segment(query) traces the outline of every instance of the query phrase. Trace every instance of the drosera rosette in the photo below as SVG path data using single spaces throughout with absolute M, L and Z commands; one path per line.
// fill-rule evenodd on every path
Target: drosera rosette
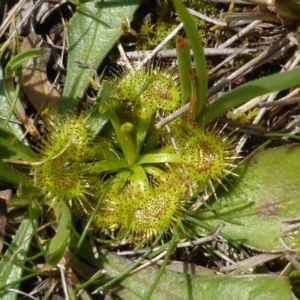
M 86 211 L 91 208 L 90 202 L 86 199 L 93 194 L 94 183 L 98 178 L 94 175 L 85 174 L 85 164 L 98 159 L 105 153 L 104 144 L 94 142 L 91 135 L 89 128 L 86 124 L 87 114 L 84 112 L 78 115 L 70 112 L 63 117 L 58 117 L 48 125 L 49 127 L 45 136 L 38 147 L 40 162 L 32 165 L 32 173 L 36 187 L 40 188 L 45 200 L 53 203 L 58 200 L 63 200 L 76 210 Z
M 177 82 L 172 81 L 171 77 L 156 70 L 142 69 L 138 70 L 125 72 L 121 78 L 115 81 L 117 91 L 114 96 L 102 99 L 99 106 L 99 111 L 109 116 L 110 123 L 105 136 L 115 136 L 111 139 L 114 149 L 110 156 L 91 165 L 89 171 L 93 174 L 109 174 L 106 180 L 113 182 L 113 190 L 108 192 L 93 222 L 93 228 L 99 233 L 102 238 L 108 237 L 114 240 L 123 239 L 136 243 L 148 241 L 163 233 L 167 234 L 172 232 L 181 225 L 181 234 L 189 232 L 186 220 L 191 220 L 201 205 L 196 192 L 210 191 L 214 192 L 214 188 L 234 166 L 235 158 L 231 139 L 216 128 L 198 126 L 188 118 L 177 119 L 170 124 L 171 131 L 178 147 L 178 153 L 174 148 L 169 134 L 164 131 L 155 128 L 157 112 L 166 115 L 176 109 L 180 104 L 181 100 L 180 89 Z

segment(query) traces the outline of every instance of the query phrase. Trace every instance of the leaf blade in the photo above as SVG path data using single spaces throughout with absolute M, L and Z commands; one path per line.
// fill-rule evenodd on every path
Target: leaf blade
M 90 1 L 85 3 L 86 8 L 95 15 L 101 17 L 102 23 L 94 20 L 90 15 L 79 10 L 74 16 L 67 26 L 67 33 L 69 48 L 69 55 L 67 68 L 68 72 L 64 89 L 60 113 L 63 114 L 66 110 L 73 109 L 78 99 L 82 97 L 89 83 L 88 77 L 93 75 L 93 70 L 79 67 L 74 61 L 79 60 L 91 65 L 97 69 L 107 54 L 119 39 L 122 33 L 122 20 L 125 18 L 130 18 L 141 3 L 141 0 L 129 1 L 121 1 L 122 5 L 117 5 L 115 1 Z

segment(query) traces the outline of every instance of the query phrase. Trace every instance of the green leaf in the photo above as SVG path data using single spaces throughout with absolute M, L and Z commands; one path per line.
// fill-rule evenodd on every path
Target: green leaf
M 0 158 L 7 158 L 17 160 L 24 159 L 30 161 L 32 161 L 36 156 L 32 150 L 28 147 L 23 144 L 14 134 L 4 129 L 0 128 Z
M 106 0 L 104 1 L 93 1 L 85 2 L 85 8 L 93 14 L 99 17 L 102 22 L 95 20 L 90 14 L 80 10 L 76 13 L 67 26 L 67 36 L 69 48 L 69 52 L 67 70 L 68 70 L 63 95 L 62 104 L 60 113 L 63 114 L 65 110 L 73 109 L 77 102 L 79 97 L 81 99 L 89 83 L 89 76 L 93 76 L 93 70 L 87 68 L 83 68 L 77 65 L 74 61 L 78 60 L 91 65 L 96 69 L 98 68 L 105 57 L 121 36 L 122 32 L 122 24 L 126 17 L 131 19 L 134 13 L 143 0 L 121 1 L 117 2 L 113 0 Z
M 19 285 L 18 281 L 22 278 L 23 274 L 23 269 L 28 250 L 31 243 L 32 236 L 37 224 L 40 214 L 40 210 L 33 205 L 31 205 L 28 210 L 14 237 L 7 250 L 2 258 L 0 262 L 0 298 L 3 300 L 13 300 L 17 298 L 17 293 L 13 292 L 5 291 L 5 287 L 11 287 L 18 290 Z
M 124 125 L 123 127 L 120 120 L 115 110 L 116 106 L 119 102 L 119 100 L 115 98 L 111 98 L 104 100 L 106 101 L 105 103 L 101 102 L 99 109 L 102 112 L 106 112 L 109 116 L 110 120 L 115 132 L 117 137 L 118 143 L 124 155 L 128 165 L 133 166 L 136 160 L 136 154 L 137 156 L 134 140 L 131 134 L 131 133 L 125 131 Z M 110 105 L 114 106 L 111 108 L 109 108 L 109 104 Z
M 146 193 L 148 196 L 148 193 L 151 193 L 151 189 L 149 184 L 149 180 L 147 175 L 143 167 L 139 166 L 135 166 L 130 169 L 135 173 L 132 173 L 130 179 L 131 186 L 133 186 L 135 190 L 136 189 L 138 188 L 140 191 Z
M 12 201 L 9 202 L 13 205 L 17 205 L 17 203 L 26 205 L 26 204 L 28 200 L 27 198 L 39 197 L 44 195 L 43 191 L 40 187 L 32 186 L 27 186 L 21 183 L 18 187 L 17 193 L 17 197 L 20 199 L 14 201 L 15 204 L 12 204 Z
M 128 165 L 125 159 L 108 159 L 110 160 L 105 160 L 99 161 L 90 165 L 87 170 L 88 173 L 90 174 L 97 173 L 110 172 L 114 172 L 124 168 L 124 169 L 128 168 Z
M 145 144 L 145 140 L 147 136 L 152 134 L 156 135 L 152 130 L 151 132 L 151 127 L 152 117 L 154 113 L 153 109 L 148 107 L 147 109 L 141 109 L 140 113 L 139 113 L 136 131 L 137 155 L 138 154 L 139 154 L 144 146 Z
M 54 237 L 51 239 L 47 249 L 46 256 L 48 266 L 56 266 L 60 261 L 63 257 L 66 251 L 68 244 L 70 236 L 71 219 L 71 214 L 69 209 L 66 203 L 62 200 L 58 200 L 53 203 L 53 201 L 50 203 L 46 203 L 52 207 L 55 213 L 57 222 L 57 231 Z
M 0 104 L 1 102 L 0 108 L 0 112 L 1 116 L 6 118 L 8 120 L 12 118 L 17 119 L 7 98 L 5 93 L 4 86 L 3 70 L 1 66 L 0 67 Z M 10 131 L 14 133 L 19 139 L 23 138 L 24 132 L 21 125 L 17 123 L 8 122 L 7 123 L 5 119 L 0 119 L 0 127 Z M 25 142 L 26 144 L 26 139 Z
M 106 81 L 102 81 L 101 88 L 97 96 L 97 98 L 88 117 L 86 121 L 86 123 L 90 130 L 93 136 L 96 136 L 103 128 L 107 123 L 109 120 L 109 116 L 106 114 L 100 113 L 99 109 L 99 105 L 102 99 L 105 99 L 116 93 L 116 88 Z
M 242 164 L 237 171 L 240 177 L 230 183 L 229 192 L 222 190 L 217 191 L 218 199 L 213 205 L 209 207 L 212 211 L 199 216 L 214 228 L 222 222 L 226 223 L 221 233 L 226 234 L 229 239 L 236 242 L 241 242 L 256 248 L 266 250 L 283 250 L 283 245 L 278 238 L 283 237 L 286 243 L 291 247 L 293 242 L 297 236 L 291 232 L 285 231 L 290 223 L 285 223 L 285 220 L 299 218 L 300 204 L 300 188 L 299 184 L 300 172 L 300 146 L 284 146 L 262 152 L 249 159 Z M 241 208 L 249 203 L 246 209 Z M 289 237 L 284 238 L 284 235 L 292 235 Z
M 139 157 L 136 163 L 136 165 L 146 164 L 159 163 L 182 163 L 182 159 L 179 155 L 171 153 L 165 153 L 161 152 L 163 153 L 152 153 L 141 155 Z
M 275 300 L 290 299 L 294 299 L 290 289 L 290 285 L 289 280 L 285 277 L 273 275 L 240 275 L 238 276 L 228 275 L 213 276 L 212 271 L 208 269 L 202 268 L 197 270 L 192 266 L 185 266 L 181 272 L 176 271 L 165 269 L 156 289 L 150 299 L 155 300 L 167 299 L 170 300 L 188 300 L 193 299 L 201 300 L 212 299 L 217 300 L 230 299 L 235 300 L 271 299 Z M 149 266 L 129 276 L 128 273 L 137 267 L 137 263 L 103 249 L 99 253 L 99 258 L 95 258 L 91 248 L 88 243 L 84 243 L 80 249 L 79 256 L 96 268 L 105 270 L 107 275 L 114 283 L 116 278 L 123 274 L 122 278 L 118 282 L 118 286 L 112 286 L 112 289 L 117 288 L 117 295 L 124 299 L 144 299 L 160 269 L 154 266 Z M 110 282 L 106 282 L 105 287 L 109 286 Z
M 246 102 L 256 97 L 266 94 L 284 90 L 295 86 L 300 85 L 300 67 L 295 68 L 295 69 L 277 74 L 272 75 L 252 81 L 243 85 L 238 87 L 222 96 L 206 107 L 202 112 L 199 117 L 199 123 L 203 124 L 207 124 L 232 108 L 241 105 Z
M 31 187 L 33 184 L 31 179 L 27 176 L 13 167 L 6 163 L 1 160 L 0 161 L 0 180 L 18 186 L 21 184 L 25 185 L 23 186 Z
M 22 64 L 31 59 L 42 55 L 44 54 L 45 50 L 41 48 L 33 48 L 21 52 L 19 53 L 8 62 L 5 68 L 5 77 L 7 78 L 11 76 L 18 68 L 22 66 Z
M 289 299 L 293 299 L 290 289 L 289 280 L 285 277 L 270 275 L 245 275 L 235 276 L 231 275 L 217 276 L 197 276 L 186 273 L 178 273 L 165 269 L 163 274 L 150 300 L 169 299 L 167 300 L 192 299 L 202 300 L 209 299 L 219 300 L 228 299 L 235 300 L 271 299 L 275 300 Z M 159 269 L 151 266 L 129 276 L 127 276 L 120 282 L 122 286 L 132 292 L 137 297 L 134 299 L 143 299 L 158 274 Z M 114 277 L 130 267 L 134 263 L 129 260 L 123 258 L 115 254 L 103 251 L 102 262 L 102 266 L 110 277 Z M 123 296 L 122 291 L 118 296 Z

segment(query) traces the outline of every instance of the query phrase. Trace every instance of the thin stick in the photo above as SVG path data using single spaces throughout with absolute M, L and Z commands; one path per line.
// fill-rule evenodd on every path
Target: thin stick
M 135 269 L 129 273 L 131 275 L 147 267 L 147 266 L 155 264 L 158 260 L 165 256 L 167 252 L 167 250 L 165 250 L 154 258 L 148 261 L 147 261 L 143 264 Z
M 204 48 L 204 52 L 206 56 L 222 56 L 233 55 L 237 53 L 241 55 L 249 55 L 257 52 L 257 49 L 239 48 Z M 149 56 L 151 55 L 152 51 L 150 50 L 145 50 L 141 51 L 134 51 L 126 52 L 126 56 L 127 56 L 129 60 L 138 60 L 145 59 Z M 168 49 L 164 50 L 161 50 L 156 53 L 156 57 L 161 58 L 175 58 L 176 56 L 176 49 Z M 191 56 L 193 56 L 193 52 L 191 49 L 190 52 Z M 112 60 L 115 56 L 111 56 Z M 153 54 L 151 58 L 155 57 L 154 56 Z
M 51 13 L 62 5 L 68 2 L 66 0 L 62 0 L 62 1 L 56 4 L 49 9 L 43 16 L 40 21 L 41 24 L 43 24 L 47 18 L 51 15 Z
M 288 98 L 282 98 L 282 99 L 271 102 L 259 103 L 258 106 L 261 107 L 268 107 L 283 106 L 293 104 L 300 103 L 300 97 L 292 97 Z
M 90 69 L 93 73 L 95 78 L 95 82 L 100 86 L 100 83 L 99 78 L 97 73 L 97 69 L 92 65 L 88 63 L 86 63 L 80 60 L 75 60 L 75 63 L 80 66 L 84 68 L 86 68 Z
M 9 44 L 15 37 L 18 31 L 22 26 L 28 19 L 33 13 L 35 9 L 43 3 L 43 0 L 41 0 L 34 3 L 34 4 L 26 14 L 23 18 L 21 22 L 17 25 L 17 27 L 9 36 L 5 42 L 0 49 L 0 54 L 3 50 L 7 48 Z M 4 23 L 4 24 L 1 25 L 0 30 L 0 37 L 2 36 L 10 24 L 11 20 L 15 18 L 15 17 L 20 11 L 24 4 L 27 3 L 27 0 L 22 0 L 14 6 L 10 11 Z
M 213 68 L 208 72 L 208 75 L 210 75 L 217 71 L 218 70 L 225 64 L 240 54 L 247 48 L 248 44 L 247 44 L 242 47 L 243 48 L 238 48 L 237 51 L 236 51 L 225 59 L 219 64 Z
M 205 237 L 196 239 L 192 241 L 182 242 L 178 243 L 176 247 L 179 248 L 184 248 L 202 244 L 215 240 L 221 230 L 224 226 L 224 224 L 222 223 L 219 225 L 211 232 Z M 120 256 L 129 255 L 135 255 L 145 253 L 148 249 L 146 248 L 144 249 L 143 249 L 132 251 L 127 251 L 117 252 L 116 254 Z M 160 247 L 157 247 L 153 249 L 153 253 L 154 252 L 160 249 Z
M 260 66 L 266 62 L 280 55 L 286 51 L 290 48 L 294 46 L 294 43 L 285 37 L 278 42 L 277 42 L 272 45 L 258 56 L 253 59 L 244 65 L 235 72 L 231 74 L 225 79 L 215 85 L 211 88 L 210 88 L 208 92 L 208 97 L 218 92 L 229 83 L 237 79 L 241 76 L 246 74 L 252 71 Z
M 66 282 L 66 280 L 64 272 L 65 268 L 63 264 L 59 263 L 61 264 L 58 264 L 57 266 L 59 269 L 61 277 L 62 283 L 65 299 L 67 300 L 71 299 L 69 297 L 68 290 Z
M 8 123 L 9 122 L 17 124 L 22 124 L 22 122 L 16 119 L 8 119 Z M 0 119 L 7 120 L 7 117 L 1 116 L 0 115 Z
M 255 4 L 248 2 L 244 0 L 201 0 L 204 2 L 209 2 L 220 3 L 229 4 L 233 2 L 235 4 L 251 5 L 254 6 L 252 5 L 256 5 Z
M 142 66 L 143 66 L 155 56 L 169 41 L 175 37 L 180 30 L 182 30 L 183 26 L 183 25 L 182 21 L 172 32 L 172 33 L 167 36 L 154 50 L 152 50 L 150 54 L 144 58 L 144 60 L 139 64 L 138 69 L 142 68 Z
M 132 67 L 124 49 L 120 42 L 118 42 L 118 49 L 120 53 L 122 60 L 125 62 L 126 66 L 129 70 L 133 70 L 133 67 Z
M 233 43 L 239 39 L 250 31 L 262 22 L 260 21 L 255 21 L 253 22 L 241 30 L 240 31 L 225 42 L 222 44 L 217 47 L 219 48 L 226 48 Z
M 198 12 L 192 9 L 188 8 L 187 7 L 188 12 L 192 15 L 204 20 L 210 23 L 212 23 L 216 25 L 222 26 L 226 26 L 228 25 L 224 22 L 211 18 L 204 14 Z

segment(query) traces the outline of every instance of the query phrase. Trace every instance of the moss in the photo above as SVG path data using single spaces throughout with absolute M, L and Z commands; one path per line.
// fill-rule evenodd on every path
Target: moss
M 250 124 L 254 118 L 258 115 L 259 109 L 260 108 L 255 108 L 246 113 L 241 112 L 243 111 L 238 110 L 234 112 L 229 112 L 227 115 L 228 118 L 234 121 L 237 121 L 243 124 Z
M 167 36 L 172 32 L 177 25 L 179 25 L 180 21 L 176 16 L 171 0 L 164 0 L 166 1 L 161 1 L 161 5 L 156 8 L 156 16 L 151 19 L 152 20 L 148 19 L 138 26 L 136 38 L 136 42 L 135 40 L 137 50 L 149 50 L 154 48 Z M 202 1 L 194 0 L 187 0 L 182 2 L 184 2 L 186 6 L 199 12 L 204 13 L 208 15 L 216 13 L 216 3 L 207 3 Z M 210 25 L 203 20 L 196 17 L 193 17 L 195 23 L 198 29 L 200 38 L 205 45 L 206 43 L 206 38 L 209 34 L 208 29 Z M 175 42 L 171 40 L 163 49 L 171 49 L 175 48 Z

